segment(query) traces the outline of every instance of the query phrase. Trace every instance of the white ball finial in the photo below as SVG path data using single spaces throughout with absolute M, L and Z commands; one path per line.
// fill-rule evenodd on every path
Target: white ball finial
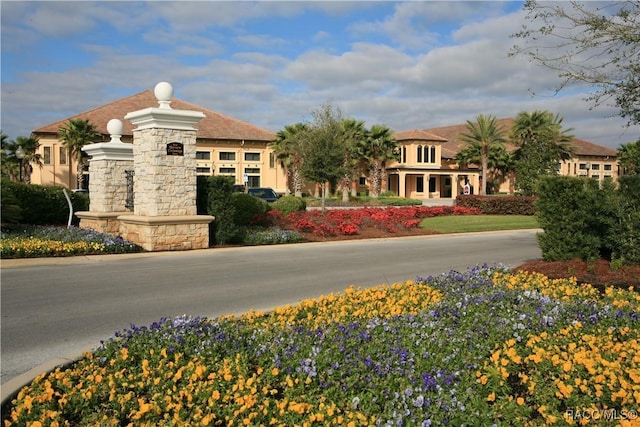
M 111 119 L 107 124 L 107 130 L 111 136 L 111 142 L 121 142 L 121 138 L 124 128 L 123 121 L 116 119 Z
M 157 99 L 159 104 L 159 108 L 164 108 L 168 109 L 172 107 L 170 107 L 171 98 L 173 97 L 173 88 L 171 84 L 167 82 L 160 82 L 155 86 L 154 93 Z

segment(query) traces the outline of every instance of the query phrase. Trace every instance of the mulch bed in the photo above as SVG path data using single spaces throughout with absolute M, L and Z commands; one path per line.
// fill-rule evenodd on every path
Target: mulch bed
M 597 286 L 633 287 L 636 291 L 640 291 L 640 265 L 624 266 L 613 271 L 610 266 L 610 262 L 602 259 L 588 262 L 577 259 L 568 261 L 553 261 L 535 260 L 529 261 L 515 268 L 515 271 L 521 270 L 541 273 L 552 279 L 572 277 L 576 277 L 577 281 L 581 283 L 587 283 Z

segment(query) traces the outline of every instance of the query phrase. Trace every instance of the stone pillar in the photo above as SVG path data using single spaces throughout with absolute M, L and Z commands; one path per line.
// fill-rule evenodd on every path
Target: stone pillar
M 81 149 L 90 156 L 89 167 L 90 180 L 89 182 L 90 208 L 89 212 L 77 212 L 76 214 L 80 219 L 80 227 L 115 235 L 119 234 L 119 223 L 116 217 L 128 213 L 126 208 L 127 184 L 125 170 L 133 170 L 133 148 L 132 144 L 123 143 L 120 139 L 123 131 L 123 123 L 117 119 L 111 119 L 107 125 L 107 129 L 111 136 L 111 142 L 90 144 Z
M 123 215 L 119 217 L 122 237 L 141 246 L 148 251 L 199 249 L 208 247 L 208 224 L 213 220 L 212 216 L 196 214 L 196 125 L 205 116 L 202 112 L 174 110 L 170 107 L 173 89 L 169 83 L 162 82 L 157 84 L 154 90 L 159 106 L 128 113 L 124 118 L 137 127 L 133 130 L 133 147 L 134 189 L 135 205 L 133 215 Z

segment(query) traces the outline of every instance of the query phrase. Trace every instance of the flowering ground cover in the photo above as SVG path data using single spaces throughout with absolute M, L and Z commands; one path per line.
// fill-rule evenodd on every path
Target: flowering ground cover
M 74 364 L 42 375 L 19 392 L 11 407 L 3 411 L 5 425 L 252 425 L 308 426 L 317 425 L 483 426 L 498 425 L 638 425 L 637 410 L 640 404 L 640 295 L 630 290 L 611 288 L 601 291 L 570 279 L 551 280 L 540 274 L 524 272 L 513 273 L 502 267 L 479 266 L 473 269 L 365 289 L 351 287 L 343 291 L 265 313 L 256 312 L 213 319 L 182 317 L 161 320 L 147 327 L 131 326 Z
M 51 226 L 50 227 L 26 225 L 3 225 L 0 242 L 0 254 L 2 258 L 23 258 L 64 256 L 139 252 L 143 249 L 136 245 L 108 235 L 90 230 L 73 227 L 68 228 Z
M 312 234 L 318 236 L 330 236 L 343 235 L 350 236 L 360 234 L 363 229 L 375 229 L 380 230 L 389 236 L 401 230 L 416 229 L 420 226 L 420 220 L 424 218 L 448 215 L 478 215 L 482 212 L 476 208 L 469 208 L 454 206 L 438 206 L 434 207 L 420 206 L 409 206 L 407 207 L 395 207 L 381 208 L 369 207 L 353 209 L 337 209 L 324 212 L 319 210 L 301 211 L 292 212 L 286 218 L 287 224 L 297 231 Z

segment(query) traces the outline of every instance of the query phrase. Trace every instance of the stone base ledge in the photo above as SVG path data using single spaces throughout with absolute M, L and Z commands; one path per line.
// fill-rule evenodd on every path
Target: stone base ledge
M 118 219 L 121 215 L 131 214 L 129 211 L 119 212 L 103 212 L 82 211 L 74 213 L 80 220 L 80 228 L 90 229 L 99 232 L 117 236 L 119 233 L 120 223 Z
M 147 251 L 169 251 L 182 250 L 205 249 L 209 247 L 209 223 L 214 220 L 214 216 L 204 215 L 180 216 L 155 216 L 120 215 L 118 219 L 120 225 L 119 230 L 122 238 L 138 245 Z
M 125 215 L 119 214 L 118 220 L 132 224 L 143 225 L 150 225 L 154 226 L 163 225 L 194 224 L 208 224 L 215 219 L 213 216 L 205 215 L 182 215 L 160 216 L 146 216 L 126 214 Z

